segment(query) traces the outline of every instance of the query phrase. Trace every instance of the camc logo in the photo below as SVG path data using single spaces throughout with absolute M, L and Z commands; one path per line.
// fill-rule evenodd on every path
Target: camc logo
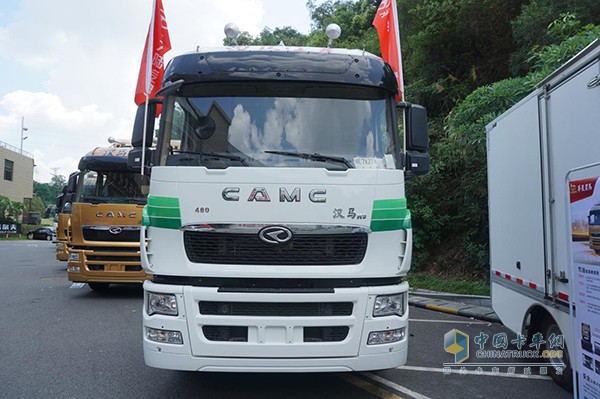
M 469 335 L 466 334 L 457 329 L 453 329 L 448 332 L 444 335 L 444 348 L 446 352 L 451 353 L 455 355 L 455 363 L 461 363 L 468 359 L 469 355 Z

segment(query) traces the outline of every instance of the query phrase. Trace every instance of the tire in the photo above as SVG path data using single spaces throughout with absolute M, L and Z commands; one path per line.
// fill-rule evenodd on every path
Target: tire
M 52 240 L 52 236 L 48 235 L 47 234 L 46 239 L 47 241 L 51 241 Z
M 562 362 L 566 365 L 566 367 L 561 374 L 558 374 L 554 366 L 553 359 L 549 358 L 545 360 L 551 365 L 548 368 L 548 373 L 557 384 L 567 391 L 572 392 L 573 390 L 573 381 L 572 372 L 573 372 L 570 361 L 566 340 L 565 340 L 564 345 Z M 552 317 L 548 316 L 542 322 L 540 331 L 543 335 L 543 339 L 547 342 L 541 346 L 541 350 L 552 350 L 548 338 L 551 334 L 558 335 L 562 335 L 562 332 L 557 324 Z
M 111 283 L 88 283 L 88 285 L 93 291 L 98 292 L 105 292 L 108 288 L 110 284 Z
M 33 239 L 33 235 L 32 233 L 28 233 L 27 235 L 27 239 L 31 240 Z

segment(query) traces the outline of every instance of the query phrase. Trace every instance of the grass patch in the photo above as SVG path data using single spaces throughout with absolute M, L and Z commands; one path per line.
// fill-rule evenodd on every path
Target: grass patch
M 470 280 L 450 279 L 438 276 L 414 273 L 409 273 L 406 278 L 412 288 L 416 288 L 451 293 L 469 295 L 479 295 L 490 296 L 490 288 L 488 280 Z

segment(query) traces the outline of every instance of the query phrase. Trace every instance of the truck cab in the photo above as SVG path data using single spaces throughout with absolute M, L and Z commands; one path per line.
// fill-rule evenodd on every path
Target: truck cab
M 379 58 L 360 50 L 283 47 L 234 47 L 205 49 L 175 57 L 167 66 L 163 83 L 161 120 L 156 151 L 145 158 L 152 173 L 148 203 L 145 207 L 141 233 L 142 266 L 153 278 L 144 283 L 144 357 L 149 366 L 172 369 L 214 371 L 302 372 L 368 370 L 396 367 L 406 362 L 408 333 L 408 283 L 403 279 L 411 267 L 412 227 L 403 181 L 428 171 L 426 119 L 424 108 L 406 103 L 396 104 L 397 83 L 391 67 Z M 149 109 L 150 119 L 137 118 L 132 142 L 138 155 L 142 141 L 152 143 L 154 111 Z M 397 109 L 405 114 L 407 145 L 399 138 Z
M 87 283 L 94 290 L 103 291 L 112 283 L 141 283 L 149 277 L 142 269 L 140 262 L 139 235 L 142 210 L 146 202 L 146 196 L 143 192 L 143 187 L 147 185 L 147 178 L 130 169 L 127 161 L 130 147 L 98 147 L 80 159 L 76 190 L 73 197 L 70 221 L 71 229 L 68 268 L 68 277 L 70 281 Z

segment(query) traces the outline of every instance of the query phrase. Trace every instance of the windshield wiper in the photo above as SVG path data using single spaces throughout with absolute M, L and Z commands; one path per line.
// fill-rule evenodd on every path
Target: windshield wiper
M 315 153 L 305 153 L 285 151 L 279 151 L 265 150 L 264 153 L 289 156 L 321 162 L 334 162 L 343 164 L 349 169 L 354 168 L 350 161 L 345 158 L 326 155 Z
M 235 155 L 226 153 L 204 152 L 187 151 L 173 150 L 174 153 L 186 154 L 190 154 L 203 156 L 210 157 L 221 158 L 240 162 L 243 166 L 249 166 L 245 158 Z

